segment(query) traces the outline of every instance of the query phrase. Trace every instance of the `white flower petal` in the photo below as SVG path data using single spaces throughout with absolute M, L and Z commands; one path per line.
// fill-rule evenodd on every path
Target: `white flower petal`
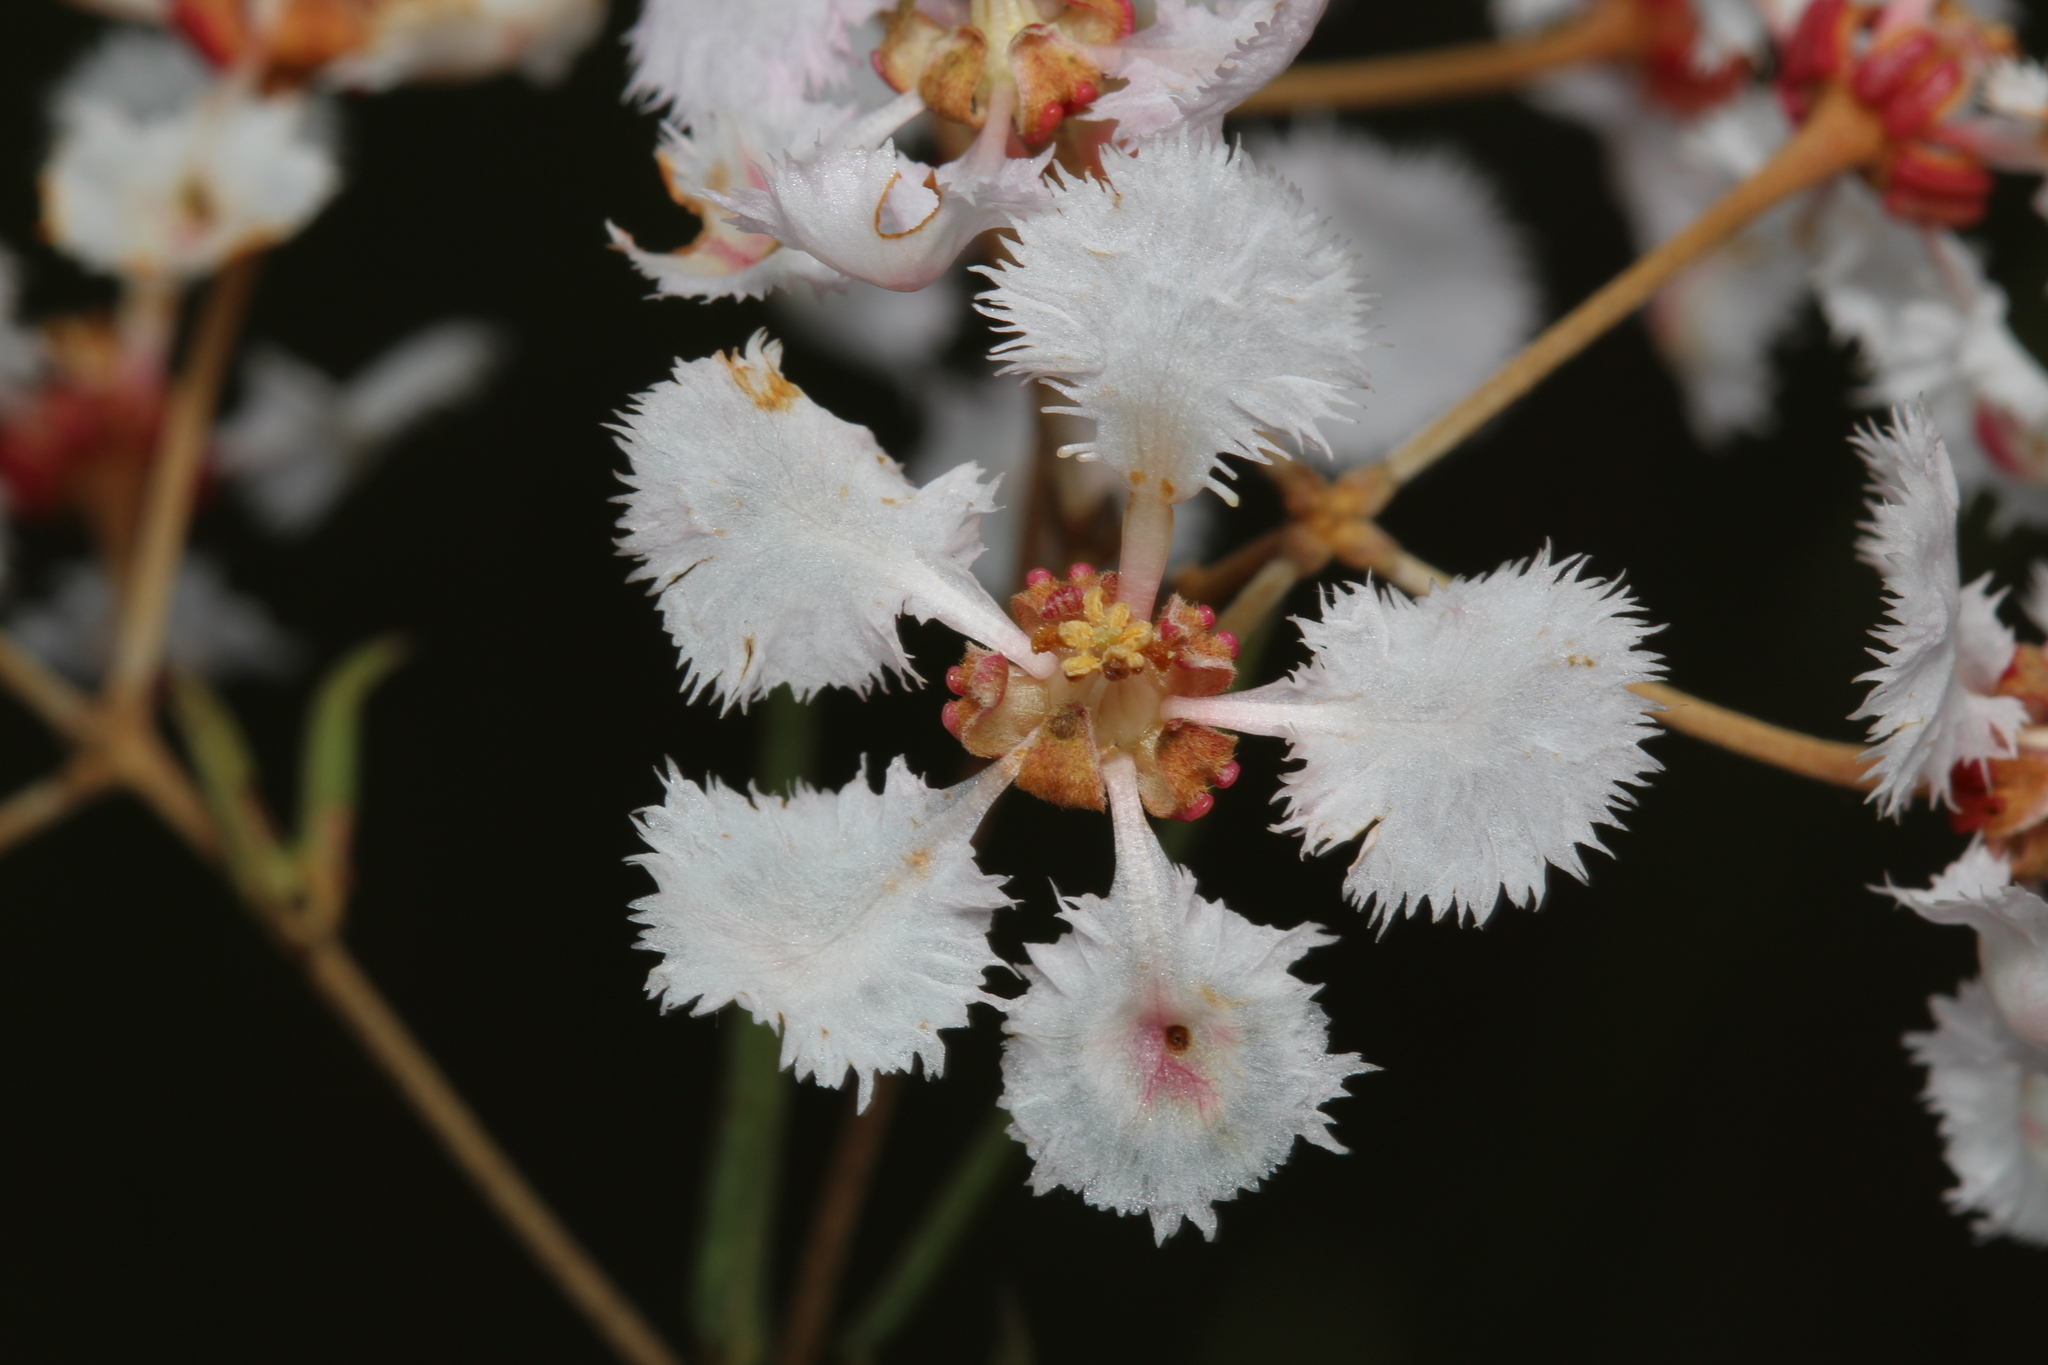
M 965 1026 L 986 969 L 1002 965 L 985 940 L 994 910 L 1008 906 L 1001 879 L 978 871 L 970 840 L 987 809 L 1011 777 L 1000 765 L 952 789 L 932 790 L 896 759 L 878 795 L 859 777 L 836 793 L 799 788 L 788 799 L 743 795 L 712 781 L 703 789 L 669 770 L 664 804 L 639 811 L 638 829 L 651 851 L 631 859 L 655 877 L 657 891 L 634 902 L 634 922 L 647 926 L 638 945 L 663 954 L 647 985 L 667 1009 L 691 1005 L 700 1016 L 734 1001 L 782 1032 L 782 1064 L 833 1088 L 854 1072 L 865 1109 L 877 1073 L 907 1071 L 919 1059 L 928 1078 L 943 1072 L 945 1050 L 938 1031 Z
M 1977 930 L 1985 984 L 2008 1029 L 2037 1048 L 2048 1049 L 2048 903 L 2032 891 L 2012 882 L 2007 861 L 1976 842 L 1925 890 L 1902 889 L 1888 884 L 1883 890 L 1924 918 L 1937 923 L 1966 925 Z
M 1066 450 L 1103 461 L 1134 486 L 1148 479 L 1178 503 L 1206 484 L 1233 502 L 1221 452 L 1265 463 L 1268 432 L 1305 447 L 1322 445 L 1315 423 L 1346 416 L 1335 405 L 1364 385 L 1365 307 L 1345 253 L 1326 222 L 1307 208 L 1294 188 L 1204 136 L 1173 133 L 1147 142 L 1129 155 L 1106 148 L 1102 159 L 1110 183 L 1078 178 L 1056 189 L 1052 210 L 1020 223 L 1012 263 L 983 270 L 998 287 L 981 296 L 982 310 L 1017 337 L 993 349 L 1011 372 L 1044 379 L 1070 398 L 1073 406 L 1047 410 L 1090 418 L 1097 428 L 1092 442 Z
M 852 74 L 851 28 L 887 6 L 885 0 L 645 0 L 640 17 L 626 36 L 633 67 L 626 95 L 656 108 L 666 106 L 688 120 L 709 109 L 741 110 L 759 101 L 814 97 L 845 83 Z
M 1909 805 L 1916 784 L 1926 782 L 1934 799 L 1951 805 L 1951 771 L 1957 763 L 2011 754 L 2027 713 L 2021 700 L 1989 695 L 2010 662 L 2015 648 L 2013 636 L 1998 620 L 1987 577 L 1965 587 L 1960 584 L 1956 545 L 1957 491 L 1946 450 L 1922 409 L 1895 409 L 1890 429 L 1866 428 L 1853 439 L 1871 474 L 1871 521 L 1865 524 L 1858 554 L 1883 577 L 1890 620 L 1873 631 L 1886 648 L 1871 651 L 1881 666 L 1857 679 L 1874 683 L 1865 704 L 1850 718 L 1871 718 L 1870 774 L 1879 780 L 1871 796 L 1889 816 Z
M 1300 621 L 1313 659 L 1284 680 L 1236 694 L 1170 700 L 1162 713 L 1227 728 L 1288 738 L 1302 767 L 1283 778 L 1288 819 L 1278 828 L 1301 833 L 1309 853 L 1367 835 L 1344 885 L 1354 904 L 1387 918 L 1431 902 L 1436 919 L 1462 912 L 1483 923 L 1500 895 L 1529 907 L 1541 898 L 1547 861 L 1584 881 L 1577 844 L 1603 850 L 1593 823 L 1615 824 L 1615 811 L 1633 801 L 1624 784 L 1637 785 L 1661 766 L 1638 747 L 1654 726 L 1629 685 L 1658 676 L 1660 664 L 1639 645 L 1652 628 L 1636 618 L 1634 601 L 1617 585 L 1580 576 L 1581 559 L 1552 563 L 1546 553 L 1414 600 L 1368 586 L 1343 586 L 1326 597 L 1321 621 Z
M 1961 1183 L 1947 1197 L 1958 1213 L 1974 1213 L 1976 1231 L 2048 1245 L 2048 1054 L 2015 1036 L 2001 1018 L 1983 984 L 1966 983 L 1954 999 L 1938 996 L 1929 1001 L 1938 1025 L 1933 1032 L 1907 1035 L 1906 1041 L 1916 1061 L 1930 1068 L 1924 1099 L 1939 1116 L 1949 1164 Z
M 238 252 L 272 244 L 296 233 L 339 188 L 339 168 L 314 103 L 303 95 L 250 96 L 223 82 L 213 84 L 184 45 L 165 35 L 122 33 L 109 40 L 65 83 L 56 100 L 58 131 L 42 177 L 44 229 L 54 243 L 97 270 L 206 274 Z
M 893 620 L 904 612 L 937 619 L 1028 666 L 1043 669 L 1017 625 L 977 583 L 968 567 L 979 553 L 977 518 L 993 509 L 992 491 L 969 464 L 921 488 L 913 487 L 867 432 L 819 408 L 779 373 L 780 347 L 757 332 L 745 352 L 678 364 L 671 379 L 640 395 L 617 432 L 631 463 L 620 550 L 644 561 L 631 578 L 652 580 L 667 627 L 687 666 L 684 688 L 743 706 L 785 682 L 801 697 L 827 686 L 866 687 L 889 670 L 911 672 Z
M 1097 99 L 1084 117 L 1117 120 L 1117 139 L 1126 143 L 1181 125 L 1216 133 L 1227 113 L 1283 71 L 1308 40 L 1326 7 L 1326 0 L 1225 0 L 1213 9 L 1183 0 L 1157 0 L 1154 22 L 1138 30 L 1123 44 L 1118 64 L 1107 73 L 1126 82 L 1122 88 Z
M 1475 388 L 1532 335 L 1540 318 L 1538 290 L 1522 243 L 1489 185 L 1464 158 L 1446 151 L 1400 151 L 1353 131 L 1328 125 L 1299 126 L 1288 136 L 1246 140 L 1257 162 L 1299 187 L 1309 206 L 1329 216 L 1357 256 L 1354 271 L 1373 292 L 1372 398 L 1356 421 L 1328 424 L 1321 433 L 1340 467 L 1377 460 Z
M 449 322 L 426 329 L 387 350 L 344 386 L 303 362 L 275 349 L 257 350 L 245 364 L 241 406 L 216 430 L 216 456 L 221 470 L 236 480 L 259 520 L 275 534 L 309 530 L 385 448 L 410 428 L 441 411 L 466 401 L 480 390 L 504 347 L 493 329 L 474 322 Z
M 700 219 L 699 233 L 687 244 L 667 253 L 642 250 L 630 234 L 608 223 L 612 243 L 666 296 L 703 299 L 760 297 L 803 284 L 813 296 L 845 287 L 848 277 L 803 251 L 733 225 L 709 188 L 765 184 L 763 169 L 778 152 L 816 146 L 820 138 L 845 124 L 853 112 L 844 106 L 790 100 L 753 102 L 743 110 L 703 112 L 686 125 L 671 121 L 663 127 L 657 160 L 672 198 Z
M 235 591 L 216 562 L 197 554 L 187 556 L 174 587 L 166 640 L 166 657 L 171 666 L 218 681 L 238 676 L 278 674 L 292 667 L 300 650 L 259 601 Z M 99 679 L 108 664 L 115 625 L 115 597 L 103 568 L 96 561 L 66 564 L 55 572 L 53 589 L 46 601 L 26 606 L 12 615 L 7 626 L 22 645 L 71 678 L 89 683 Z
M 941 277 L 978 233 L 1007 225 L 1045 204 L 1049 194 L 1040 177 L 1051 151 L 1036 158 L 1005 158 L 994 174 L 983 177 L 961 161 L 933 169 L 898 154 L 891 139 L 878 147 L 853 146 L 821 149 L 803 159 L 781 158 L 765 168 L 766 186 L 707 196 L 728 210 L 732 224 L 745 231 L 765 235 L 801 250 L 843 273 L 894 290 L 919 290 Z
M 604 24 L 604 0 L 387 0 L 369 9 L 367 40 L 323 69 L 322 80 L 341 88 L 380 91 L 408 82 L 469 81 L 515 70 L 543 86 L 559 82 Z
M 1345 1093 L 1345 1078 L 1371 1070 L 1356 1055 L 1328 1053 L 1327 1019 L 1310 986 L 1287 969 L 1309 949 L 1335 941 L 1312 924 L 1285 931 L 1260 926 L 1197 894 L 1193 875 L 1169 863 L 1145 821 L 1126 759 L 1107 766 L 1117 830 L 1117 872 L 1110 896 L 1062 899 L 1071 932 L 1052 944 L 1029 944 L 1028 993 L 1009 1004 L 1001 1101 L 1034 1163 L 1032 1189 L 1074 1188 L 1093 1206 L 1125 1214 L 1146 1213 L 1162 1244 L 1185 1217 L 1212 1239 L 1217 1225 L 1212 1204 L 1254 1187 L 1288 1158 L 1297 1137 L 1341 1153 L 1321 1106 Z M 1121 765 L 1130 789 L 1119 802 L 1112 772 Z

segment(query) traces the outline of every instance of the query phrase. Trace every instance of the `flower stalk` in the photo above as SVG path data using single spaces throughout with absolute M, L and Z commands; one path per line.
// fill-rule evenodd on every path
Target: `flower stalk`
M 1405 485 L 1644 303 L 1689 264 L 1720 245 L 1755 218 L 1793 194 L 1876 159 L 1885 150 L 1885 130 L 1877 115 L 1856 100 L 1845 84 L 1831 86 L 1809 119 L 1768 163 L 1732 189 L 1691 224 L 1634 263 L 1539 336 L 1472 393 L 1389 455 L 1383 466 L 1396 486 Z
M 1309 109 L 1361 110 L 1514 90 L 1547 73 L 1564 68 L 1620 60 L 1640 50 L 1647 36 L 1642 7 L 1627 0 L 1594 4 L 1584 15 L 1534 36 L 1385 57 L 1296 65 L 1237 107 L 1240 115 L 1269 116 Z
M 828 1167 L 792 1295 L 778 1357 L 779 1365 L 815 1365 L 822 1358 L 848 1254 L 905 1078 L 899 1073 L 877 1078 L 872 1099 L 864 1112 L 852 1095 Z

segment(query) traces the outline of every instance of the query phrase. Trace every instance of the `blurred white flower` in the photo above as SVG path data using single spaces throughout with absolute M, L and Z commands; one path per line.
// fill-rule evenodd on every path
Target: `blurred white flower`
M 183 563 L 173 592 L 165 648 L 170 666 L 216 680 L 248 675 L 274 675 L 288 670 L 297 661 L 298 647 L 259 602 L 232 589 L 220 567 L 204 555 L 192 554 Z M 103 567 L 95 561 L 66 564 L 55 572 L 53 590 L 45 601 L 23 605 L 10 616 L 7 627 L 24 647 L 67 675 L 86 684 L 98 679 L 108 663 L 116 624 L 115 597 Z
M 1288 1158 L 1297 1137 L 1341 1153 L 1321 1106 L 1343 1095 L 1347 1077 L 1371 1070 L 1354 1054 L 1329 1053 L 1326 1017 L 1310 987 L 1287 969 L 1308 950 L 1336 941 L 1311 924 L 1284 931 L 1260 926 L 1197 894 L 1193 875 L 1169 862 L 1146 821 L 1128 757 L 1104 766 L 1117 842 L 1116 876 L 1108 898 L 1086 895 L 1062 900 L 1071 931 L 1053 944 L 1028 944 L 1027 994 L 1008 1004 L 1002 1104 L 1034 1163 L 1030 1184 L 1040 1194 L 1061 1186 L 1075 1190 L 1094 1206 L 1125 1214 L 1146 1213 L 1161 1244 L 1187 1219 L 1213 1240 L 1217 1220 L 1212 1204 L 1254 1187 Z
M 421 422 L 480 393 L 504 346 L 492 328 L 474 322 L 447 322 L 422 330 L 378 356 L 344 384 L 276 348 L 256 351 L 245 363 L 242 404 L 216 431 L 216 459 L 220 470 L 236 482 L 257 518 L 273 533 L 290 534 L 308 531 L 391 444 Z
M 1974 1227 L 1983 1235 L 2003 1235 L 2048 1246 L 2048 1053 L 2012 1034 L 1983 983 L 1966 983 L 1955 998 L 1936 996 L 1929 1002 L 1937 1024 L 1935 1031 L 1908 1035 L 1906 1041 L 1916 1061 L 1930 1068 L 1924 1098 L 1939 1116 L 1949 1164 L 1961 1183 L 1947 1197 L 1956 1212 L 1975 1214 Z
M 1553 563 L 1546 553 L 1478 579 L 1458 579 L 1419 600 L 1367 586 L 1342 585 L 1325 596 L 1321 621 L 1299 621 L 1313 658 L 1285 679 L 1244 692 L 1168 701 L 1163 714 L 1244 732 L 1285 737 L 1302 768 L 1284 776 L 1285 830 L 1301 833 L 1308 853 L 1366 836 L 1344 883 L 1349 899 L 1383 919 L 1422 910 L 1485 922 L 1500 896 L 1532 908 L 1542 897 L 1546 862 L 1586 880 L 1577 844 L 1605 851 L 1592 825 L 1609 824 L 1658 764 L 1639 745 L 1655 728 L 1629 685 L 1657 677 L 1662 667 L 1640 644 L 1653 628 L 1636 618 L 1637 606 L 1618 585 L 1582 576 L 1583 559 Z
M 1399 151 L 1355 131 L 1327 124 L 1296 127 L 1288 136 L 1253 136 L 1245 144 L 1258 163 L 1298 187 L 1311 208 L 1328 215 L 1357 260 L 1352 269 L 1372 293 L 1371 399 L 1354 421 L 1327 424 L 1320 433 L 1341 468 L 1377 460 L 1482 383 L 1532 335 L 1540 318 L 1538 290 L 1523 245 L 1488 185 L 1463 157 L 1445 150 Z
M 633 65 L 626 94 L 652 108 L 666 108 L 687 124 L 708 112 L 730 114 L 759 105 L 814 98 L 843 86 L 851 77 L 853 27 L 888 6 L 886 0 L 646 0 L 626 38 Z
M 53 107 L 57 133 L 42 177 L 44 230 L 54 243 L 96 269 L 128 274 L 200 275 L 214 270 L 234 254 L 282 242 L 304 226 L 340 186 L 339 166 L 318 105 L 302 93 L 257 96 L 226 80 L 214 80 L 185 46 L 167 35 L 120 32 L 107 39 L 58 89 Z
M 949 790 L 932 790 L 896 759 L 879 794 L 860 776 L 835 793 L 798 787 L 788 798 L 742 795 L 711 780 L 703 789 L 668 770 L 665 802 L 639 812 L 638 829 L 651 851 L 632 858 L 655 878 L 657 891 L 634 902 L 634 921 L 646 926 L 638 945 L 664 955 L 647 984 L 666 1009 L 693 1005 L 700 1016 L 735 1001 L 782 1034 L 782 1065 L 834 1088 L 852 1071 L 865 1109 L 878 1073 L 908 1071 L 917 1059 L 928 1078 L 942 1074 L 945 1050 L 938 1031 L 967 1025 L 969 1004 L 983 999 L 982 972 L 1002 964 L 985 941 L 994 911 L 1012 904 L 999 879 L 977 870 L 970 840 L 1010 774 L 999 765 Z
M 514 70 L 541 85 L 559 82 L 604 24 L 605 0 L 379 0 L 367 9 L 365 39 L 322 69 L 323 80 L 346 89 L 385 90 L 406 82 L 468 81 Z
M 1365 301 L 1330 224 L 1303 204 L 1299 192 L 1243 155 L 1199 134 L 1176 133 L 1145 142 L 1132 154 L 1104 151 L 1106 181 L 1071 179 L 1055 192 L 1052 211 L 1019 225 L 1012 262 L 983 270 L 997 287 L 981 296 L 984 311 L 1015 338 L 993 349 L 1011 372 L 1046 381 L 1069 398 L 1072 406 L 1048 409 L 1093 421 L 1094 439 L 1060 451 L 1105 462 L 1129 485 L 1156 488 L 1169 503 L 1191 499 L 1205 484 L 1234 504 L 1220 451 L 1266 464 L 1271 432 L 1304 447 L 1321 447 L 1317 422 L 1346 416 L 1337 406 L 1365 385 Z
M 2014 654 L 2014 636 L 1997 618 L 1998 596 L 1988 591 L 1989 576 L 1962 586 L 1956 548 L 1957 487 L 1944 445 L 1921 408 L 1896 408 L 1889 429 L 1866 428 L 1853 440 L 1871 475 L 1871 520 L 1864 524 L 1858 554 L 1883 577 L 1890 620 L 1873 631 L 1886 648 L 1872 651 L 1880 666 L 1857 679 L 1874 683 L 1866 702 L 1850 718 L 1871 718 L 1868 774 L 1878 782 L 1870 797 L 1886 815 L 1896 815 L 1909 804 L 1917 784 L 1926 784 L 1934 800 L 1952 805 L 1951 775 L 1956 764 L 2012 754 L 2027 711 L 2019 698 L 1990 696 Z

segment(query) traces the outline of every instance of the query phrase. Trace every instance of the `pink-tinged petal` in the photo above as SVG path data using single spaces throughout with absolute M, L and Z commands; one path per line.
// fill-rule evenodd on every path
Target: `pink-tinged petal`
M 1262 927 L 1197 894 L 1192 875 L 1170 864 L 1146 823 L 1131 759 L 1119 755 L 1104 766 L 1118 849 L 1116 878 L 1107 899 L 1084 895 L 1063 902 L 1072 931 L 1054 944 L 1031 944 L 1027 994 L 1009 1004 L 1002 1102 L 1034 1162 L 1033 1189 L 1074 1188 L 1092 1205 L 1126 1214 L 1146 1213 L 1162 1243 L 1186 1218 L 1212 1238 L 1217 1224 L 1212 1204 L 1254 1187 L 1288 1157 L 1297 1137 L 1340 1152 L 1321 1106 L 1342 1094 L 1347 1077 L 1369 1070 L 1355 1055 L 1327 1052 L 1327 1021 L 1310 987 L 1287 969 L 1309 949 L 1333 941 L 1313 925 L 1285 931 Z

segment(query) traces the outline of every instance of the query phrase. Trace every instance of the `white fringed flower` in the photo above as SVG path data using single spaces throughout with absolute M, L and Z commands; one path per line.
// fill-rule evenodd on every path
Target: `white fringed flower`
M 1933 1032 L 1907 1035 L 1906 1041 L 1916 1061 L 1930 1068 L 1924 1099 L 1939 1116 L 1949 1164 L 1961 1183 L 1947 1197 L 1956 1212 L 1977 1214 L 1973 1226 L 1982 1235 L 2003 1235 L 2048 1246 L 2048 1054 L 2011 1033 L 1982 983 L 1965 983 L 1955 999 L 1937 996 L 1929 1002 L 1938 1026 Z
M 846 81 L 852 60 L 851 28 L 887 6 L 886 0 L 647 0 L 627 37 L 633 67 L 627 97 L 670 109 L 688 122 L 709 110 L 737 111 L 761 102 L 815 97 Z
M 764 168 L 765 186 L 706 195 L 729 211 L 731 224 L 743 231 L 765 235 L 804 252 L 848 275 L 896 290 L 919 290 L 943 275 L 975 236 L 1042 209 L 1051 196 L 1041 177 L 1052 150 L 1033 158 L 986 158 L 972 155 L 934 169 L 898 153 L 892 138 L 877 145 L 828 146 L 797 157 L 777 158 Z
M 562 79 L 602 26 L 605 12 L 604 0 L 387 0 L 369 9 L 367 40 L 323 69 L 322 79 L 341 88 L 380 91 L 408 82 L 468 81 L 515 70 L 538 84 L 551 85 Z
M 2048 1050 L 2048 901 L 2012 881 L 2007 861 L 1976 842 L 1925 890 L 1904 889 L 1889 885 L 1883 888 L 1899 902 L 1934 923 L 1967 925 L 1977 931 L 1984 984 L 2009 1030 L 2035 1047 Z
M 1135 487 L 1149 480 L 1173 503 L 1192 497 L 1205 484 L 1233 503 L 1221 452 L 1265 463 L 1267 432 L 1284 436 L 1300 447 L 1321 447 L 1316 422 L 1345 417 L 1336 405 L 1365 384 L 1365 303 L 1331 226 L 1303 204 L 1297 190 L 1207 137 L 1182 133 L 1149 140 L 1129 155 L 1106 149 L 1102 160 L 1110 183 L 1078 178 L 1055 190 L 1052 210 L 1020 223 L 1013 264 L 983 270 L 998 287 L 981 296 L 983 311 L 1017 337 L 993 349 L 1012 372 L 1047 380 L 1073 404 L 1048 410 L 1094 421 L 1094 440 L 1061 451 L 1103 461 Z
M 1629 685 L 1656 677 L 1661 665 L 1639 645 L 1652 628 L 1634 617 L 1637 607 L 1619 585 L 1580 576 L 1581 558 L 1553 564 L 1547 553 L 1475 580 L 1458 579 L 1420 600 L 1349 584 L 1326 595 L 1321 620 L 1299 622 L 1313 659 L 1286 679 L 1238 694 L 1168 700 L 1162 713 L 1229 729 L 1286 737 L 1303 768 L 1285 775 L 1286 831 L 1300 832 L 1310 853 L 1366 835 L 1344 884 L 1348 897 L 1384 918 L 1432 904 L 1436 919 L 1462 912 L 1483 923 L 1500 895 L 1530 907 L 1542 897 L 1546 861 L 1584 881 L 1578 844 L 1605 851 L 1594 829 L 1632 801 L 1627 789 L 1661 767 L 1638 746 L 1654 728 Z
M 339 187 L 339 167 L 312 100 L 294 93 L 261 98 L 210 78 L 184 45 L 164 35 L 121 33 L 108 40 L 60 89 L 56 103 L 57 135 L 42 178 L 44 229 L 54 243 L 95 268 L 119 273 L 207 274 L 237 252 L 274 244 L 301 229 Z
M 1482 382 L 1532 334 L 1540 317 L 1538 290 L 1523 246 L 1489 186 L 1464 158 L 1446 151 L 1399 151 L 1361 134 L 1326 124 L 1246 142 L 1258 163 L 1297 186 L 1311 207 L 1328 215 L 1358 258 L 1353 270 L 1373 292 L 1372 399 L 1355 422 L 1332 424 L 1321 433 L 1340 467 L 1377 460 Z
M 415 425 L 478 394 L 503 348 L 493 329 L 477 323 L 449 322 L 425 329 L 381 354 L 345 385 L 276 348 L 255 352 L 245 364 L 241 407 L 216 430 L 217 460 L 222 471 L 237 481 L 256 516 L 274 533 L 298 533 L 310 528 L 386 448 Z
M 917 489 L 867 432 L 819 408 L 779 372 L 780 347 L 757 332 L 745 352 L 678 364 L 671 379 L 640 395 L 617 431 L 630 461 L 621 550 L 644 561 L 631 578 L 650 580 L 686 668 L 683 688 L 693 696 L 707 688 L 730 709 L 786 683 L 801 697 L 834 684 L 863 690 L 889 670 L 911 673 L 893 621 L 902 612 L 941 621 L 1043 673 L 1022 631 L 975 580 L 969 567 L 979 553 L 978 516 L 993 510 L 992 491 L 969 464 Z
M 637 826 L 651 851 L 631 859 L 655 877 L 657 892 L 633 902 L 634 921 L 647 926 L 638 945 L 663 954 L 647 985 L 667 1009 L 692 1005 L 700 1016 L 734 1001 L 782 1033 L 782 1065 L 834 1088 L 853 1072 L 864 1110 L 877 1073 L 908 1071 L 916 1059 L 930 1078 L 944 1071 L 941 1030 L 965 1026 L 986 969 L 1002 965 L 985 940 L 995 910 L 1014 903 L 1001 892 L 1002 880 L 978 871 L 970 841 L 983 816 L 1011 776 L 1001 765 L 949 790 L 931 790 L 898 758 L 878 795 L 859 777 L 836 793 L 802 788 L 786 799 L 743 795 L 712 781 L 703 789 L 669 770 L 664 804 L 640 811 Z
M 1285 70 L 1310 37 L 1325 8 L 1327 0 L 1224 0 L 1213 8 L 1183 0 L 1157 0 L 1154 22 L 1136 31 L 1122 46 L 1118 63 L 1107 73 L 1125 82 L 1122 88 L 1096 99 L 1085 117 L 1117 120 L 1119 140 L 1127 143 L 1181 125 L 1212 133 L 1218 132 L 1225 114 Z
M 838 106 L 789 100 L 754 102 L 742 110 L 704 112 L 687 125 L 666 124 L 657 160 L 672 198 L 702 220 L 696 238 L 668 253 L 643 250 L 629 233 L 607 223 L 612 242 L 666 296 L 704 299 L 761 297 L 802 285 L 813 295 L 845 286 L 846 276 L 803 251 L 766 235 L 735 227 L 708 188 L 766 184 L 759 166 L 771 163 L 772 154 L 789 146 L 814 147 L 821 136 L 844 123 L 851 111 Z
M 2009 755 L 2027 716 L 2022 701 L 1990 695 L 2016 649 L 2012 633 L 1999 622 L 1988 576 L 1961 586 L 1956 547 L 1957 488 L 1945 448 L 1921 408 L 1895 409 L 1889 429 L 1866 428 L 1853 441 L 1871 473 L 1871 513 L 1858 553 L 1883 576 L 1890 620 L 1873 631 L 1886 648 L 1871 652 L 1881 665 L 1857 680 L 1874 682 L 1865 704 L 1851 718 L 1871 718 L 1870 775 L 1879 780 L 1871 796 L 1889 816 L 1909 805 L 1915 786 L 1925 782 L 1935 800 L 1951 804 L 1951 772 L 1957 763 Z
M 1008 1005 L 1002 1104 L 1033 1161 L 1032 1189 L 1073 1188 L 1094 1206 L 1126 1214 L 1147 1213 L 1161 1243 L 1187 1218 L 1211 1239 L 1217 1228 L 1212 1204 L 1254 1187 L 1288 1158 L 1297 1137 L 1341 1153 L 1320 1106 L 1344 1094 L 1347 1077 L 1369 1070 L 1355 1054 L 1329 1054 L 1326 1017 L 1309 986 L 1287 969 L 1309 949 L 1335 941 L 1313 924 L 1282 931 L 1260 926 L 1197 894 L 1193 875 L 1170 864 L 1143 818 L 1128 757 L 1105 765 L 1117 835 L 1117 870 L 1110 896 L 1065 899 L 1063 917 L 1074 930 L 1053 944 L 1029 944 L 1028 992 Z
M 164 649 L 170 666 L 217 681 L 240 676 L 277 674 L 291 667 L 298 657 L 298 646 L 260 602 L 233 589 L 221 567 L 208 557 L 188 554 L 174 586 Z M 104 673 L 113 645 L 117 601 L 104 569 L 97 561 L 80 561 L 58 567 L 47 599 L 24 606 L 8 620 L 8 629 L 25 648 L 74 680 L 91 683 Z

